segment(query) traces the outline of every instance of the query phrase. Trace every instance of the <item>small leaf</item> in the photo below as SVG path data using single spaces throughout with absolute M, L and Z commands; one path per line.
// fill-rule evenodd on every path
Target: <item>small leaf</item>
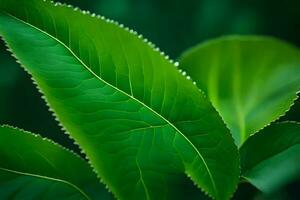
M 190 81 L 177 70 L 174 64 L 134 32 L 125 29 L 114 23 L 84 12 L 76 11 L 66 6 L 37 0 L 3 1 L 0 22 L 0 33 L 16 56 L 33 77 L 60 121 L 84 151 L 98 174 L 119 199 L 180 199 L 182 195 L 182 181 L 185 173 L 200 187 L 211 196 L 217 199 L 228 199 L 236 189 L 239 173 L 238 151 L 228 130 L 216 111 L 209 102 Z
M 87 200 L 103 198 L 109 199 L 110 195 L 99 182 L 96 175 L 85 161 L 75 154 L 49 140 L 28 132 L 7 126 L 0 126 L 0 199 L 55 199 L 83 199 Z
M 240 150 L 242 170 L 242 176 L 252 184 L 262 191 L 268 193 L 269 193 L 300 177 L 300 124 L 293 122 L 282 122 L 278 123 L 272 124 L 255 135 L 250 137 L 243 145 Z
M 276 39 L 267 37 L 243 36 L 231 36 L 210 41 L 195 47 L 183 54 L 180 60 L 180 67 L 187 72 L 197 84 L 208 96 L 215 107 L 219 112 L 230 129 L 234 137 L 237 144 L 241 145 L 250 135 L 255 133 L 285 113 L 290 107 L 297 96 L 300 86 L 300 51 L 294 47 L 286 43 Z

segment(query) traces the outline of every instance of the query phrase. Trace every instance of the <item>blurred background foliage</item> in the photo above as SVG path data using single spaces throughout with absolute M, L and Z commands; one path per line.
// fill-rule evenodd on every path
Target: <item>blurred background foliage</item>
M 182 51 L 202 41 L 224 35 L 233 34 L 244 34 L 269 35 L 277 37 L 299 46 L 300 46 L 300 0 L 62 0 L 59 2 L 65 2 L 107 17 L 115 20 L 137 31 L 142 34 L 156 45 L 173 59 L 176 59 Z M 0 45 L 0 124 L 8 124 L 32 131 L 53 139 L 58 142 L 71 148 L 78 152 L 77 147 L 73 145 L 71 140 L 62 132 L 41 98 L 37 90 L 31 81 L 29 76 L 21 69 L 7 51 L 1 40 Z M 260 194 L 257 190 L 246 183 L 241 184 L 233 199 L 300 199 L 300 180 L 288 185 L 280 191 L 276 191 L 272 194 L 264 195 Z M 297 101 L 288 114 L 289 115 L 279 120 L 295 120 L 299 121 L 300 101 Z M 187 184 L 187 188 L 182 188 L 190 193 L 186 192 L 188 199 L 192 199 L 192 195 L 195 191 L 189 189 L 190 184 Z

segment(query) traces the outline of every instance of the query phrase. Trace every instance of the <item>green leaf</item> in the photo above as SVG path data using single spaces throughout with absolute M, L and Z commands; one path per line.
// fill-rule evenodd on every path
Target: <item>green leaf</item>
M 298 92 L 297 99 L 294 103 L 288 111 L 289 112 L 286 112 L 284 116 L 280 117 L 281 118 L 277 120 L 280 121 L 295 121 L 300 122 L 300 100 L 299 95 L 300 95 Z
M 180 74 L 175 65 L 151 45 L 133 32 L 123 28 L 115 23 L 87 13 L 74 10 L 67 6 L 54 5 L 47 1 L 6 1 L 2 0 L 2 13 L 0 17 L 0 33 L 16 56 L 32 76 L 59 120 L 84 151 L 96 171 L 116 196 L 121 199 L 182 199 L 182 181 L 186 174 L 209 195 L 217 199 L 228 199 L 236 189 L 239 173 L 238 151 L 229 132 L 218 114 L 209 102 L 192 82 Z
M 197 84 L 208 96 L 215 107 L 219 112 L 230 129 L 234 137 L 237 144 L 241 145 L 250 135 L 255 133 L 285 113 L 290 107 L 295 99 L 300 86 L 300 53 L 298 49 L 286 43 L 276 39 L 267 37 L 243 36 L 231 36 L 210 41 L 195 47 L 183 54 L 180 60 L 180 67 L 187 72 Z
M 295 122 L 282 122 L 278 123 L 272 124 L 255 135 L 250 137 L 243 145 L 240 150 L 242 170 L 242 176 L 252 184 L 262 191 L 268 193 L 273 192 L 288 183 L 300 177 L 300 167 L 299 163 L 300 159 L 300 124 Z
M 104 186 L 100 184 L 95 174 L 87 163 L 75 154 L 49 140 L 37 135 L 18 129 L 7 126 L 0 126 L 0 199 L 70 199 L 83 199 L 87 200 L 103 198 L 109 199 L 110 195 L 104 190 Z

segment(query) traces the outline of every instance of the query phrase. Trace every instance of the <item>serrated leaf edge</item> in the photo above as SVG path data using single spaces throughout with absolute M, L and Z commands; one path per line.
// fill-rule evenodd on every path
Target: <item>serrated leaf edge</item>
M 49 2 L 56 6 L 66 7 L 71 8 L 76 11 L 84 15 L 88 15 L 100 19 L 117 26 L 136 36 L 149 46 L 156 52 L 160 53 L 160 55 L 177 69 L 178 73 L 185 77 L 187 80 L 191 81 L 192 84 L 196 86 L 198 90 L 202 95 L 205 98 L 211 103 L 209 99 L 206 95 L 196 84 L 186 72 L 180 69 L 178 69 L 179 63 L 174 61 L 167 55 L 146 38 L 143 37 L 143 35 L 139 34 L 135 31 L 127 27 L 122 24 L 120 24 L 116 21 L 106 18 L 100 15 L 96 15 L 95 13 L 91 13 L 88 11 L 79 9 L 78 7 L 74 7 L 68 4 L 58 2 L 54 2 L 50 0 L 41 0 L 44 2 Z M 92 161 L 89 160 L 85 152 L 70 134 L 66 128 L 61 124 L 58 116 L 55 111 L 51 106 L 48 100 L 43 94 L 42 90 L 37 84 L 33 77 L 31 75 L 31 79 L 41 95 L 41 98 L 44 99 L 49 111 L 57 122 L 63 132 L 72 140 L 75 145 L 79 147 L 80 151 L 84 156 L 93 171 L 97 176 L 100 182 L 104 184 L 106 189 L 113 194 L 116 199 L 119 199 L 115 193 L 113 193 L 105 182 L 98 174 L 93 165 Z M 3 40 L 7 47 L 7 49 L 16 60 L 16 62 L 20 64 L 23 69 L 30 75 L 30 74 L 26 69 L 21 63 L 16 56 L 11 50 L 7 43 Z M 214 199 L 209 193 L 199 186 L 196 186 L 202 191 L 210 198 Z M 226 127 L 229 130 L 224 120 L 218 111 L 212 106 L 212 107 L 218 114 L 221 118 L 223 123 Z M 232 194 L 233 195 L 239 185 L 237 184 L 235 189 Z M 234 140 L 231 133 L 230 135 L 230 136 L 234 142 Z M 238 148 L 235 149 L 239 155 Z M 239 175 L 241 170 L 239 165 Z M 191 181 L 197 185 L 193 180 Z M 237 147 L 235 143 L 233 142 L 235 146 Z
M 169 57 L 166 53 L 145 37 L 137 32 L 121 23 L 118 22 L 112 19 L 107 18 L 101 15 L 93 13 L 87 10 L 83 10 L 77 7 L 75 7 L 69 4 L 57 2 L 55 2 L 51 0 L 42 0 L 45 2 L 49 2 L 53 4 L 55 6 L 67 7 L 73 9 L 73 11 L 76 11 L 82 14 L 97 18 L 105 21 L 123 29 L 129 33 L 133 35 L 134 35 L 140 39 L 146 44 L 152 48 L 152 50 L 156 51 L 156 52 L 160 53 L 160 55 L 177 69 L 179 73 L 183 76 L 188 80 L 190 80 L 196 86 L 196 82 L 192 80 L 190 76 L 188 76 L 186 72 L 181 69 L 178 69 L 179 63 L 178 61 L 175 61 Z M 204 95 L 205 95 L 203 91 L 202 90 L 198 88 L 200 92 Z
M 7 48 L 6 50 L 10 52 L 12 57 L 14 57 L 16 61 L 26 73 L 30 75 L 32 82 L 38 91 L 41 95 L 41 97 L 44 101 L 47 107 L 48 107 L 48 111 L 50 112 L 51 116 L 53 116 L 55 121 L 59 124 L 58 125 L 62 131 L 72 142 L 75 146 L 77 146 L 80 151 L 81 154 L 84 155 L 84 159 L 80 156 L 71 150 L 61 145 L 56 143 L 53 140 L 52 142 L 61 147 L 71 152 L 76 155 L 82 160 L 86 162 L 92 170 L 93 172 L 96 176 L 99 182 L 103 184 L 108 192 L 112 194 L 116 199 L 119 199 L 109 188 L 108 186 L 99 175 L 86 155 L 86 154 L 79 144 L 78 144 L 66 129 L 60 122 L 59 118 L 55 113 L 47 99 L 44 95 L 42 91 L 38 85 L 35 80 L 27 70 L 21 63 L 13 52 L 12 52 L 10 47 L 9 46 L 1 36 L 0 36 L 4 42 Z M 49 139 L 48 139 L 48 140 L 52 141 Z M 29 131 L 24 131 L 27 132 Z

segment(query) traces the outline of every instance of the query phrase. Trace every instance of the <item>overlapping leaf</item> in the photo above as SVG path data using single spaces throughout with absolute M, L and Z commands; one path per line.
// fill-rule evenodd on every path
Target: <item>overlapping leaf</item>
M 110 195 L 105 191 L 104 186 L 100 184 L 95 174 L 87 163 L 78 156 L 72 153 L 50 141 L 39 136 L 18 129 L 5 126 L 0 126 L 0 199 L 50 199 L 48 200 L 56 199 L 78 199 L 87 200 L 103 198 L 109 199 Z
M 276 39 L 265 37 L 231 36 L 218 39 L 202 44 L 184 53 L 180 60 L 180 67 L 188 73 L 197 84 L 208 96 L 223 118 L 231 130 L 237 144 L 240 145 L 252 134 L 256 132 L 285 113 L 290 107 L 297 96 L 300 86 L 300 52 L 297 48 Z
M 272 124 L 247 140 L 240 149 L 242 170 L 242 176 L 252 184 L 264 192 L 268 193 L 273 192 L 283 186 L 300 177 L 300 124 L 293 122 L 283 122 Z
M 60 121 L 85 152 L 92 165 L 103 180 L 119 199 L 175 199 L 180 198 L 183 173 L 187 174 L 203 190 L 216 199 L 228 199 L 235 190 L 239 173 L 237 150 L 229 133 L 221 119 L 208 101 L 188 79 L 180 74 L 173 64 L 137 35 L 103 19 L 74 10 L 66 6 L 55 6 L 51 3 L 37 0 L 30 1 L 24 0 L 19 1 L 1 0 L 0 33 L 19 60 L 33 77 Z

